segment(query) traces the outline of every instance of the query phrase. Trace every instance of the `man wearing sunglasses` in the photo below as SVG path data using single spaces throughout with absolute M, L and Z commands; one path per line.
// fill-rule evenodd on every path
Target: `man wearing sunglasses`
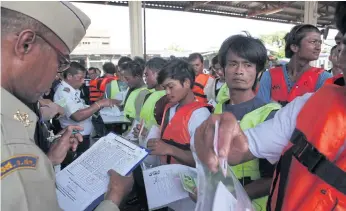
M 35 103 L 50 87 L 57 73 L 65 70 L 70 67 L 69 55 L 84 36 L 91 20 L 76 7 L 68 2 L 22 2 L 9 1 L 1 3 L 1 117 L 1 191 L 4 193 L 1 198 L 1 209 L 6 210 L 16 210 L 20 211 L 35 210 L 60 210 L 56 197 L 55 176 L 52 165 L 58 165 L 63 161 L 69 149 L 76 150 L 78 143 L 83 141 L 80 134 L 72 136 L 72 130 L 84 130 L 79 126 L 69 126 L 62 131 L 62 137 L 50 147 L 47 155 L 38 148 L 34 141 L 34 135 L 37 117 L 24 103 Z M 117 210 L 122 198 L 131 190 L 133 183 L 133 177 L 122 177 L 115 172 L 111 170 L 109 187 L 105 199 L 96 210 Z

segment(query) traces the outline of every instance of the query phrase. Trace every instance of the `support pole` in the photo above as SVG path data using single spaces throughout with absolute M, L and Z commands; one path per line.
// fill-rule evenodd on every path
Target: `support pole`
M 131 56 L 133 57 L 138 56 L 143 57 L 143 40 L 142 19 L 142 2 L 140 1 L 130 1 L 128 2 L 129 6 L 129 14 L 130 26 L 130 30 Z
M 318 5 L 318 1 L 305 1 L 304 10 L 304 23 L 306 24 L 310 24 L 316 26 L 317 24 L 318 13 L 317 12 Z M 317 61 L 314 61 L 310 62 L 311 67 L 312 66 L 317 66 Z

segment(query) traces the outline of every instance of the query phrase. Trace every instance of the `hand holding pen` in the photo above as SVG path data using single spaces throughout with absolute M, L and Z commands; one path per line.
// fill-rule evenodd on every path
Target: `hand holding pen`
M 71 150 L 75 152 L 77 148 L 79 143 L 83 141 L 83 137 L 82 136 L 78 131 L 84 130 L 83 129 L 83 128 L 79 126 L 68 126 L 68 127 L 61 131 L 57 136 L 58 137 L 59 135 L 59 138 L 55 138 L 56 141 L 52 144 L 47 155 L 53 165 L 57 165 L 61 163 L 65 158 L 67 154 L 68 151 Z

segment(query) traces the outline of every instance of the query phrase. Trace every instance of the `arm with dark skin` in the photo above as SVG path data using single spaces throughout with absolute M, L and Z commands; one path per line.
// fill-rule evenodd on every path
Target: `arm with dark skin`
M 167 155 L 171 156 L 178 161 L 183 164 L 193 167 L 195 167 L 195 162 L 193 158 L 192 153 L 190 150 L 184 150 L 174 146 L 166 143 L 160 139 L 152 139 L 148 141 L 147 146 L 151 151 L 151 154 L 154 155 L 163 156 Z
M 249 184 L 247 184 L 244 188 L 246 192 L 249 196 L 251 200 L 266 196 L 270 193 L 271 184 L 272 182 L 272 178 L 261 178 L 259 179 L 254 181 Z
M 102 99 L 93 104 L 89 107 L 82 109 L 79 110 L 72 114 L 70 117 L 73 121 L 78 122 L 82 121 L 89 118 L 90 117 L 95 113 L 102 108 L 107 107 L 111 107 L 118 104 L 116 100 L 108 99 Z

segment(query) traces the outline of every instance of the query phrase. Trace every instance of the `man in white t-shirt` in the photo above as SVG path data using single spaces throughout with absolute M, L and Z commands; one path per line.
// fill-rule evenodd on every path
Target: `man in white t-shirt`
M 195 166 L 195 162 L 193 158 L 190 146 L 191 137 L 193 137 L 197 127 L 210 116 L 211 106 L 205 103 L 197 102 L 192 89 L 195 79 L 195 74 L 192 67 L 185 61 L 178 59 L 173 59 L 161 70 L 157 77 L 158 83 L 162 85 L 166 91 L 169 102 L 165 109 L 161 126 L 161 139 L 157 140 L 149 140 L 147 145 L 153 155 L 159 155 L 161 160 L 161 164 L 171 164 L 178 163 L 191 166 Z

